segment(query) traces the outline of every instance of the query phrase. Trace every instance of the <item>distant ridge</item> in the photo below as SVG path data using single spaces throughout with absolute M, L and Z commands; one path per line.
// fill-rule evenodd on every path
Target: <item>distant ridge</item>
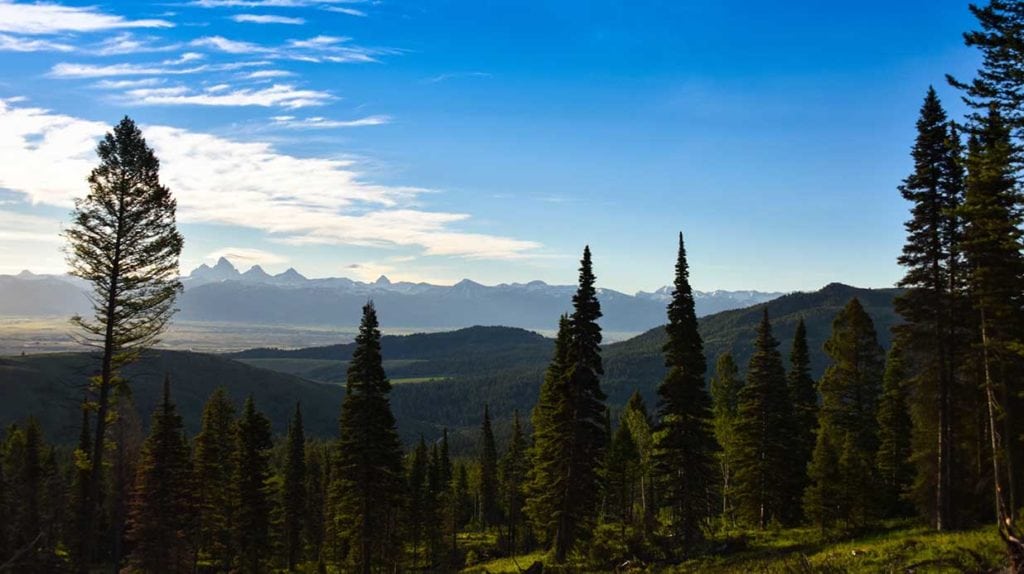
M 478 325 L 504 325 L 547 332 L 555 329 L 558 315 L 570 309 L 574 285 L 550 285 L 542 281 L 485 285 L 466 277 L 452 286 L 394 281 L 383 275 L 371 283 L 339 277 L 309 279 L 292 267 L 274 276 L 257 264 L 242 272 L 223 256 L 212 265 L 201 264 L 181 279 L 185 290 L 177 302 L 177 321 L 270 325 L 354 327 L 358 323 L 360 310 L 368 298 L 376 301 L 383 323 L 399 329 L 447 330 Z M 39 316 L 70 315 L 89 311 L 86 285 L 78 279 L 55 275 L 35 275 L 27 271 L 15 276 L 0 276 L 0 315 Z M 665 287 L 652 292 L 639 292 L 632 295 L 609 289 L 598 289 L 604 315 L 601 321 L 611 340 L 639 333 L 661 323 L 671 288 Z M 779 293 L 720 291 L 694 292 L 698 316 L 760 303 L 778 297 Z

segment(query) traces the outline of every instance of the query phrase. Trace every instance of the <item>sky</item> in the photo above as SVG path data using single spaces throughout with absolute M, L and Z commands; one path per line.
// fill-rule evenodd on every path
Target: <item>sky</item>
M 671 283 L 678 232 L 684 232 L 695 289 L 813 290 L 835 281 L 866 287 L 891 286 L 902 274 L 896 262 L 909 209 L 896 188 L 909 171 L 916 116 L 928 86 L 934 85 L 954 118 L 965 110 L 944 75 L 970 78 L 980 60 L 961 35 L 976 25 L 963 0 L 824 2 L 816 0 L 566 0 L 557 2 L 420 0 L 237 0 L 0 2 L 0 273 L 65 271 L 60 232 L 96 161 L 95 142 L 125 115 L 134 119 L 161 160 L 161 178 L 178 200 L 178 222 L 186 241 L 181 261 L 182 272 L 225 256 L 243 270 L 257 263 L 272 274 L 293 266 L 305 275 L 454 283 L 465 277 L 486 284 L 540 280 L 560 284 L 574 283 L 582 246 L 590 244 L 599 285 L 629 293 Z

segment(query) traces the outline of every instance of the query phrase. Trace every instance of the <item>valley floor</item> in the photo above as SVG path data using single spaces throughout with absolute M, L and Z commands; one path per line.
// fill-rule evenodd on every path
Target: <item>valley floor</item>
M 998 572 L 1005 567 L 1005 556 L 994 525 L 962 531 L 939 533 L 925 527 L 906 523 L 891 523 L 872 533 L 846 538 L 829 539 L 813 528 L 803 528 L 750 533 L 730 539 L 728 545 L 738 548 L 733 551 L 691 560 L 675 565 L 653 565 L 621 571 L 671 574 L 708 573 L 821 574 L 890 573 L 971 573 Z M 476 564 L 463 570 L 463 574 L 517 574 L 537 560 L 548 562 L 543 552 L 518 557 L 514 560 L 507 558 Z

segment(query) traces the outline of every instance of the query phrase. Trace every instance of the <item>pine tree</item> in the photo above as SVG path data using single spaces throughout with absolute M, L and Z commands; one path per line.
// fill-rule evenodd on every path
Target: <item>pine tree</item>
M 498 476 L 498 456 L 488 407 L 485 403 L 481 433 L 481 442 L 479 463 L 480 467 L 480 481 L 479 485 L 480 505 L 480 522 L 483 529 L 499 525 L 501 521 Z
M 135 360 L 142 350 L 156 343 L 174 311 L 173 302 L 182 286 L 178 280 L 178 261 L 184 238 L 177 232 L 175 221 L 176 202 L 159 180 L 159 162 L 133 121 L 126 116 L 96 147 L 100 163 L 89 176 L 90 193 L 84 198 L 76 200 L 71 225 L 63 232 L 68 244 L 68 262 L 71 274 L 92 284 L 93 317 L 76 316 L 71 320 L 81 331 L 87 343 L 102 350 L 99 374 L 92 379 L 91 389 L 96 395 L 96 426 L 90 463 L 90 500 L 97 508 L 101 501 L 101 484 L 112 395 L 115 386 L 126 383 L 117 376 L 122 366 Z M 95 511 L 85 532 L 93 532 L 97 523 Z
M 660 399 L 659 420 L 655 450 L 655 470 L 659 479 L 661 499 L 671 510 L 671 529 L 679 538 L 683 554 L 688 553 L 693 545 L 703 538 L 702 528 L 709 515 L 709 495 L 714 483 L 714 454 L 717 448 L 711 424 L 710 398 L 705 388 L 706 361 L 703 352 L 703 343 L 698 331 L 683 237 L 680 232 L 672 300 L 668 306 L 667 341 L 663 349 L 668 372 L 658 389 Z
M 955 355 L 956 312 L 961 282 L 959 244 L 962 225 L 956 211 L 963 199 L 963 178 L 958 139 L 934 90 L 929 88 L 917 123 L 918 135 L 912 151 L 915 167 L 900 187 L 901 196 L 912 203 L 912 217 L 906 224 L 907 240 L 898 262 L 908 270 L 898 285 L 906 289 L 893 303 L 905 322 L 895 329 L 897 339 L 915 360 L 913 381 L 917 434 L 934 429 L 937 440 L 918 442 L 930 452 L 918 456 L 920 475 L 929 469 L 935 473 L 933 477 L 919 476 L 916 498 L 934 500 L 932 512 L 937 530 L 952 525 L 952 468 L 958 464 L 953 458 L 954 430 L 953 409 L 958 359 Z
M 653 528 L 655 520 L 655 508 L 653 479 L 654 437 L 652 425 L 645 401 L 638 391 L 634 391 L 629 400 L 621 416 L 620 423 L 627 426 L 637 449 L 639 457 L 637 479 L 639 483 L 637 490 L 639 509 L 634 515 L 637 524 L 645 535 L 650 533 Z
M 818 396 L 815 382 L 810 372 L 810 359 L 805 322 L 801 316 L 796 329 L 790 355 L 790 369 L 788 373 L 788 391 L 793 410 L 792 426 L 794 443 L 792 450 L 794 469 L 806 469 L 815 448 L 818 410 Z M 807 474 L 803 472 L 792 472 L 794 492 L 802 493 L 807 485 Z
M 621 523 L 622 527 L 634 523 L 634 500 L 637 493 L 636 485 L 639 472 L 640 460 L 639 450 L 628 425 L 620 421 L 609 446 L 606 467 L 606 483 L 605 487 L 608 499 L 606 514 L 606 521 Z
M 369 574 L 375 569 L 390 570 L 396 567 L 401 549 L 397 525 L 398 513 L 403 495 L 402 451 L 388 397 L 391 386 L 383 369 L 377 315 L 372 302 L 363 307 L 363 315 L 354 353 L 349 364 L 345 398 L 342 407 L 340 430 L 341 436 L 334 479 L 331 486 L 331 498 L 338 502 L 328 518 L 334 530 L 340 534 L 342 546 L 347 549 L 345 560 L 353 571 Z
M 913 483 L 914 473 L 911 463 L 911 442 L 912 426 L 907 405 L 906 374 L 901 347 L 897 344 L 890 349 L 887 357 L 883 379 L 883 390 L 878 409 L 879 448 L 876 457 L 876 465 L 882 488 L 880 495 L 882 506 L 887 517 L 904 516 L 907 512 L 903 497 Z
M 786 491 L 791 482 L 786 479 L 791 472 L 791 422 L 792 410 L 787 392 L 786 376 L 777 342 L 772 333 L 766 306 L 762 320 L 758 328 L 754 351 L 747 370 L 747 380 L 739 392 L 737 411 L 738 423 L 735 428 L 734 495 L 739 516 L 763 529 L 773 521 L 781 521 L 800 494 Z
M 971 118 L 973 122 L 980 123 L 990 107 L 995 106 L 996 111 L 1003 117 L 1008 128 L 1019 138 L 1024 127 L 1024 79 L 1021 75 L 1021 63 L 1024 59 L 1024 4 L 1018 0 L 990 0 L 984 5 L 969 5 L 969 9 L 978 21 L 981 29 L 964 33 L 965 45 L 978 48 L 982 55 L 982 66 L 976 77 L 969 82 L 961 82 L 947 74 L 947 79 L 954 86 L 964 91 L 967 103 L 979 111 Z
M 830 439 L 823 442 L 841 450 L 837 456 L 842 479 L 838 486 L 842 493 L 836 517 L 850 527 L 862 526 L 878 516 L 877 481 L 874 471 L 874 463 L 878 448 L 877 422 L 884 353 L 878 343 L 872 320 L 855 297 L 840 312 L 833 322 L 832 333 L 824 348 L 831 361 L 818 386 L 823 400 L 819 416 L 819 437 Z M 822 494 L 815 495 L 813 491 L 834 488 L 834 484 L 826 484 L 831 478 L 828 473 L 821 474 L 820 470 L 823 466 L 812 460 L 808 498 L 826 499 Z M 823 454 L 816 448 L 815 455 Z M 813 516 L 812 508 L 806 514 Z
M 306 444 L 300 404 L 296 404 L 295 414 L 290 424 L 286 441 L 287 447 L 283 488 L 283 530 L 288 570 L 293 571 L 300 561 L 302 554 L 303 529 L 305 524 L 304 517 L 306 510 L 306 465 L 305 456 Z
M 733 496 L 737 439 L 736 427 L 738 422 L 738 408 L 739 394 L 743 384 L 736 364 L 730 352 L 725 352 L 718 357 L 714 376 L 710 385 L 712 400 L 713 426 L 717 443 L 721 446 L 718 456 L 721 481 L 722 515 L 725 520 L 735 523 L 735 501 Z
M 406 524 L 407 538 L 411 551 L 411 563 L 413 570 L 427 565 L 421 560 L 421 553 L 427 538 L 426 531 L 431 526 L 429 517 L 430 495 L 428 487 L 428 454 L 426 445 L 421 434 L 419 442 L 411 455 L 408 471 L 407 485 L 408 497 L 408 506 Z
M 326 488 L 329 481 L 328 471 L 330 466 L 328 460 L 327 447 L 317 442 L 309 442 L 306 446 L 306 482 L 305 487 L 306 495 L 306 509 L 304 517 L 303 539 L 305 546 L 308 550 L 308 557 L 317 561 L 319 566 L 323 564 L 324 525 L 327 502 Z
M 213 564 L 223 571 L 230 570 L 235 553 L 232 525 L 232 517 L 234 505 L 235 472 L 237 442 L 235 435 L 235 412 L 224 388 L 219 388 L 211 394 L 204 407 L 200 431 L 195 440 L 194 450 L 200 559 Z
M 233 519 L 234 543 L 237 550 L 237 566 L 239 571 L 248 574 L 261 573 L 267 560 L 270 540 L 270 522 L 271 504 L 266 485 L 270 477 L 269 458 L 272 445 L 270 421 L 261 413 L 257 412 L 251 395 L 245 403 L 236 425 L 236 440 L 234 465 L 235 511 Z
M 562 563 L 578 541 L 586 536 L 599 506 L 601 466 L 606 444 L 604 395 L 600 388 L 599 376 L 604 372 L 600 355 L 601 331 L 596 321 L 602 316 L 597 298 L 590 249 L 586 247 L 581 262 L 578 290 L 573 298 L 574 311 L 570 317 L 561 319 L 554 358 L 549 366 L 534 413 L 535 443 L 535 462 L 531 485 L 530 514 L 535 525 L 551 544 L 556 562 Z
M 74 511 L 74 516 L 68 527 L 71 541 L 71 560 L 74 571 L 79 574 L 88 573 L 89 563 L 88 550 L 89 538 L 83 529 L 87 528 L 90 523 L 92 511 L 92 505 L 89 496 L 89 482 L 90 476 L 89 459 L 91 451 L 91 439 L 89 410 L 83 401 L 82 410 L 82 421 L 78 445 L 73 454 L 73 473 L 71 499 L 71 506 Z
M 191 544 L 192 517 L 194 510 L 192 477 L 188 446 L 184 436 L 182 420 L 170 398 L 170 379 L 165 377 L 163 401 L 153 416 L 150 434 L 143 444 L 135 490 L 131 503 L 127 536 L 131 548 L 127 568 L 128 572 L 161 573 L 191 572 L 194 567 L 192 561 L 194 554 Z
M 514 411 L 513 428 L 507 449 L 500 462 L 501 493 L 507 520 L 507 546 L 511 554 L 515 555 L 518 548 L 524 543 L 525 525 L 523 510 L 525 503 L 525 488 L 529 467 L 529 461 L 527 457 L 528 445 L 527 440 L 522 428 L 518 411 Z
M 1022 251 L 1022 202 L 1012 165 L 1014 158 L 1008 127 L 994 106 L 973 130 L 968 147 L 968 186 L 963 212 L 966 222 L 964 242 L 971 302 L 977 320 L 980 357 L 988 416 L 988 433 L 991 446 L 996 505 L 1001 534 L 1008 544 L 1014 568 L 1024 569 L 1024 543 L 1019 542 L 1023 533 L 1013 524 L 1014 509 L 1019 508 L 1022 476 L 1020 469 L 1024 461 L 1021 439 L 1023 423 L 1017 414 L 1023 409 L 1020 380 L 1024 373 L 1024 344 L 1021 339 L 1024 328 L 1024 255 Z
M 14 555 L 5 558 L 12 571 L 42 574 L 49 571 L 47 567 L 52 541 L 47 541 L 43 523 L 43 449 L 42 434 L 36 419 L 29 417 L 23 429 L 13 425 L 8 430 L 3 451 L 4 473 L 9 491 L 9 515 L 5 516 L 4 527 L 9 529 L 7 537 Z

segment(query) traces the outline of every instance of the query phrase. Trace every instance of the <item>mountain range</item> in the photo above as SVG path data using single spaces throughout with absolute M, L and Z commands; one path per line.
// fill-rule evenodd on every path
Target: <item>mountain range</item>
M 179 320 L 230 323 L 347 326 L 357 325 L 362 304 L 373 298 L 386 325 L 408 329 L 452 329 L 477 325 L 499 325 L 549 331 L 557 325 L 557 316 L 569 310 L 575 285 L 552 285 L 539 281 L 488 286 L 466 279 L 450 286 L 425 283 L 393 282 L 383 275 L 374 282 L 363 282 L 341 277 L 307 278 L 293 268 L 272 276 L 257 265 L 242 273 L 225 257 L 212 266 L 203 264 L 181 279 L 185 289 L 177 302 Z M 82 281 L 59 275 L 37 275 L 28 272 L 0 277 L 0 315 L 67 315 L 88 311 L 88 300 Z M 671 288 L 664 287 L 652 292 L 641 291 L 632 295 L 609 289 L 598 289 L 604 312 L 601 325 L 610 332 L 638 333 L 662 323 Z M 694 293 L 698 317 L 776 299 L 782 293 L 720 290 Z

